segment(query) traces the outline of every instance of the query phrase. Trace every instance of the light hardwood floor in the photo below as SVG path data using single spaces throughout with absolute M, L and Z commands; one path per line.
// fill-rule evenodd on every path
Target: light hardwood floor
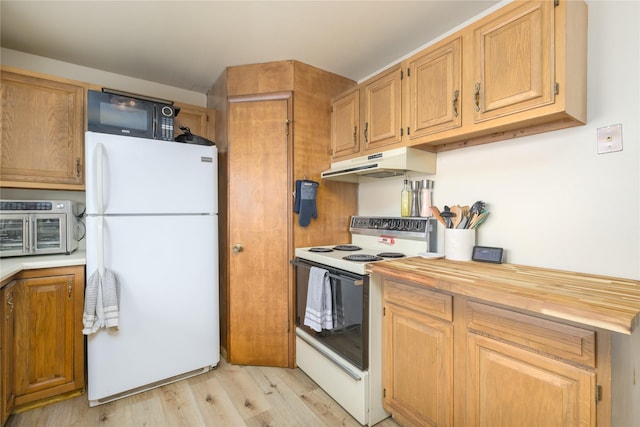
M 299 369 L 231 365 L 222 360 L 216 369 L 204 374 L 93 408 L 89 408 L 86 395 L 14 415 L 8 420 L 6 427 L 67 427 L 118 426 L 178 427 L 217 426 L 224 427 L 247 426 L 332 426 L 360 426 L 358 422 L 333 400 Z M 389 418 L 376 425 L 380 427 L 395 427 L 399 425 Z

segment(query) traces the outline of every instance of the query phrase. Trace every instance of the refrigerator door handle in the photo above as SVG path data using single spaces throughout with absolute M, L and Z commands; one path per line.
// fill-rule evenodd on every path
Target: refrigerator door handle
M 96 174 L 96 182 L 97 186 L 96 190 L 97 200 L 97 215 L 104 215 L 103 196 L 103 187 L 104 183 L 103 176 L 103 154 L 104 148 L 102 143 L 97 143 L 96 146 L 97 151 Z
M 97 259 L 98 269 L 100 276 L 103 276 L 105 271 L 104 258 L 104 215 L 103 192 L 104 181 L 103 174 L 103 169 L 104 147 L 102 143 L 97 143 L 96 148 L 97 149 L 96 176 L 97 212 L 98 216 L 97 227 L 98 227 L 97 234 Z

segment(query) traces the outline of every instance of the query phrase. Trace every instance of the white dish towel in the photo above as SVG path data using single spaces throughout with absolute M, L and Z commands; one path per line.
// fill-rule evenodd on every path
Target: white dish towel
M 330 279 L 328 270 L 312 266 L 310 270 L 307 293 L 307 299 L 304 322 L 304 325 L 308 326 L 319 333 L 323 329 L 333 329 L 332 298 Z
M 106 269 L 101 275 L 98 269 L 88 278 L 85 294 L 85 303 L 83 317 L 83 334 L 88 335 L 95 333 L 102 327 L 118 329 L 119 323 L 119 310 L 118 306 L 119 290 L 119 285 L 115 274 Z

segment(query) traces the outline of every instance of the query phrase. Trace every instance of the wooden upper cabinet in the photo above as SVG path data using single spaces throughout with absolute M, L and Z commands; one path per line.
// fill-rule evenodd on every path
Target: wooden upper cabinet
M 476 123 L 553 103 L 555 94 L 554 67 L 554 3 L 550 1 L 535 1 L 523 3 L 516 2 L 489 21 L 476 28 L 473 33 L 474 67 L 474 119 Z
M 362 105 L 362 116 L 361 123 L 363 124 L 362 133 L 366 151 L 378 150 L 382 147 L 389 148 L 390 145 L 399 144 L 402 136 L 401 131 L 402 126 L 401 117 L 401 68 L 397 66 L 365 83 L 361 91 Z
M 183 131 L 179 127 L 188 127 L 192 134 L 203 137 L 212 141 L 215 141 L 215 111 L 202 107 L 185 104 L 175 103 L 175 106 L 181 108 L 174 122 L 174 136 L 182 135 Z
M 409 87 L 408 99 L 409 121 L 408 136 L 411 140 L 446 130 L 460 127 L 462 123 L 461 108 L 462 71 L 461 56 L 462 38 L 458 37 L 440 47 L 429 49 L 409 61 L 406 80 Z
M 63 79 L 46 78 L 33 73 L 22 73 L 3 67 L 1 79 L 2 117 L 0 175 L 1 185 L 27 188 L 82 189 L 84 182 L 83 146 L 84 136 L 84 118 L 86 85 Z
M 359 89 L 355 88 L 337 98 L 332 102 L 331 111 L 331 151 L 334 158 L 339 158 L 360 152 L 359 119 Z

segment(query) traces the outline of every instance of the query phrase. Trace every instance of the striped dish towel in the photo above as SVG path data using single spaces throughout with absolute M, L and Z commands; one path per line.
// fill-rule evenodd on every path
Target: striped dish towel
M 103 327 L 117 329 L 119 326 L 119 284 L 116 275 L 106 269 L 102 276 L 98 271 L 94 272 L 88 279 L 85 294 L 85 303 L 83 317 L 83 334 L 88 335 L 93 334 Z

